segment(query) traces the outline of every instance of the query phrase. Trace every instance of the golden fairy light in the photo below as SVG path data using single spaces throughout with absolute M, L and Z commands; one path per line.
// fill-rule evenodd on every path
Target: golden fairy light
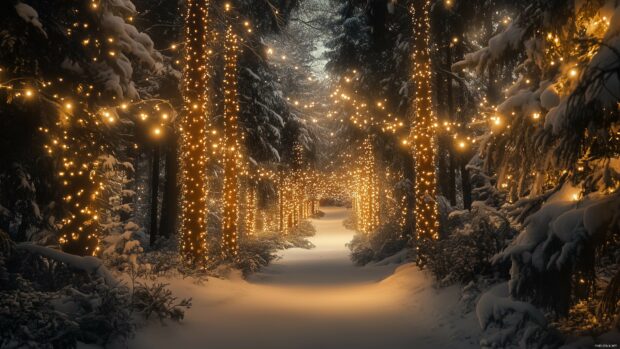
M 186 5 L 184 38 L 185 44 L 183 80 L 183 92 L 184 107 L 180 130 L 181 137 L 182 213 L 180 228 L 180 247 L 181 253 L 186 263 L 196 266 L 203 266 L 208 260 L 206 217 L 208 213 L 207 202 L 207 177 L 206 168 L 208 157 L 208 138 L 209 114 L 208 83 L 212 69 L 210 62 L 210 52 L 208 48 L 209 20 L 209 10 L 210 4 L 208 0 L 187 0 Z
M 277 177 L 276 187 L 277 185 L 278 201 L 277 210 L 278 230 L 287 235 L 292 229 L 318 210 L 318 203 L 314 203 L 314 212 L 312 212 L 312 206 L 313 194 L 309 189 L 314 178 L 313 172 L 308 170 L 304 158 L 304 147 L 297 142 L 293 148 L 293 163 L 290 168 L 286 168 L 282 165 L 278 170 L 277 174 L 272 177 Z
M 412 67 L 415 90 L 413 123 L 411 131 L 412 150 L 415 161 L 415 206 L 414 211 L 417 237 L 418 241 L 438 239 L 438 208 L 436 200 L 436 132 L 437 118 L 433 111 L 432 94 L 432 76 L 430 46 L 430 16 L 431 0 L 422 0 L 413 2 L 410 6 L 413 27 L 413 63 Z M 422 266 L 424 263 L 424 253 L 418 250 L 418 261 Z
M 364 140 L 362 147 L 362 153 L 359 159 L 359 167 L 355 170 L 354 205 L 354 210 L 357 220 L 357 229 L 367 234 L 374 232 L 379 225 L 379 202 L 380 188 L 374 149 L 371 137 L 369 137 Z
M 244 224 L 246 236 L 250 237 L 254 235 L 256 231 L 257 207 L 257 189 L 256 184 L 255 177 L 249 174 L 246 179 L 245 192 L 244 196 L 246 201 L 245 208 Z
M 58 193 L 61 199 L 57 206 L 58 212 L 58 243 L 65 252 L 81 255 L 95 255 L 100 250 L 99 243 L 101 231 L 99 221 L 103 192 L 109 189 L 109 181 L 101 175 L 105 170 L 100 157 L 104 154 L 112 152 L 111 145 L 106 138 L 109 132 L 120 126 L 118 110 L 125 111 L 128 107 L 127 103 L 116 101 L 116 96 L 111 96 L 84 81 L 77 81 L 56 75 L 53 79 L 15 77 L 10 84 L 0 81 L 0 89 L 5 90 L 15 98 L 20 98 L 25 102 L 36 103 L 50 115 L 57 115 L 57 119 L 38 127 L 45 142 L 42 149 L 51 159 L 57 171 L 55 180 L 59 183 Z M 91 56 L 93 61 L 116 61 L 124 51 L 115 46 L 118 39 L 107 33 L 106 28 L 98 27 L 91 30 L 87 22 L 80 26 L 76 21 L 71 28 L 65 28 L 68 37 L 72 36 L 81 43 L 84 54 Z M 95 11 L 99 11 L 101 7 L 93 1 L 90 7 Z M 163 133 L 163 128 L 153 132 Z M 123 103 L 115 107 L 115 103 Z
M 74 127 L 79 125 L 68 124 L 64 130 L 55 130 L 62 133 L 62 136 L 53 136 L 51 143 L 46 146 L 49 155 L 58 156 L 62 159 L 58 176 L 62 186 L 63 200 L 65 204 L 66 214 L 60 221 L 60 234 L 59 242 L 65 252 L 81 255 L 94 255 L 98 251 L 99 235 L 99 226 L 96 202 L 104 184 L 97 178 L 95 169 L 97 165 L 95 150 L 92 145 L 97 144 L 87 139 L 79 139 L 74 134 Z M 86 138 L 91 138 L 92 133 Z
M 239 138 L 238 121 L 239 107 L 237 85 L 237 65 L 239 45 L 237 36 L 232 25 L 228 25 L 225 36 L 224 59 L 224 79 L 223 83 L 224 101 L 224 138 L 223 161 L 224 173 L 223 196 L 222 241 L 221 239 L 223 259 L 233 260 L 238 254 L 238 228 L 237 224 L 239 213 L 239 206 L 238 191 L 239 181 L 238 177 L 241 153 Z

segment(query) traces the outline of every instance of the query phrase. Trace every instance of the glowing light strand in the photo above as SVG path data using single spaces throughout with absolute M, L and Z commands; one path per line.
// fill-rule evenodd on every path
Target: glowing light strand
M 415 207 L 414 212 L 418 245 L 418 264 L 422 266 L 425 264 L 425 252 L 419 248 L 430 240 L 438 239 L 438 209 L 436 199 L 436 131 L 437 119 L 432 109 L 432 76 L 430 48 L 430 18 L 431 0 L 414 0 L 410 6 L 413 28 L 413 49 L 412 62 L 413 80 L 415 87 L 414 114 L 412 118 L 413 124 L 411 135 L 412 148 L 415 161 Z
M 180 228 L 180 252 L 185 262 L 189 265 L 199 267 L 203 266 L 208 262 L 207 231 L 207 178 L 206 167 L 208 159 L 209 100 L 208 95 L 208 83 L 212 69 L 211 69 L 207 37 L 209 33 L 209 12 L 210 2 L 206 0 L 186 0 L 185 27 L 185 63 L 183 73 L 183 112 L 180 130 L 181 138 L 181 152 L 182 212 Z
M 223 163 L 224 169 L 223 202 L 222 235 L 222 252 L 224 259 L 232 260 L 238 255 L 238 232 L 239 204 L 239 180 L 238 175 L 240 171 L 240 149 L 238 123 L 238 117 L 239 109 L 237 83 L 237 65 L 239 45 L 237 36 L 232 25 L 228 25 L 225 36 L 224 59 L 224 79 L 223 83 L 224 97 L 224 159 Z

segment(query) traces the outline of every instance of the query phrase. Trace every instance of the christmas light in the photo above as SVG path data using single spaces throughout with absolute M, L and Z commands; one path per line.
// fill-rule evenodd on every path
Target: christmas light
M 413 154 L 415 161 L 415 209 L 414 209 L 416 232 L 418 243 L 439 238 L 438 231 L 439 226 L 438 215 L 438 208 L 436 198 L 436 130 L 437 118 L 433 111 L 432 90 L 432 73 L 430 51 L 430 18 L 431 0 L 415 0 L 410 6 L 413 27 L 413 59 L 412 63 L 413 81 L 415 85 L 414 112 L 412 116 L 412 134 L 411 134 Z M 423 266 L 426 258 L 425 252 L 420 249 L 418 244 L 418 263 Z
M 208 260 L 207 235 L 207 177 L 206 168 L 208 157 L 209 99 L 209 81 L 212 69 L 209 56 L 211 52 L 208 47 L 209 21 L 209 12 L 210 2 L 206 0 L 187 0 L 186 5 L 184 38 L 185 46 L 184 58 L 185 64 L 183 74 L 183 96 L 184 106 L 180 129 L 181 139 L 181 151 L 182 213 L 180 225 L 180 248 L 182 256 L 188 265 L 200 267 L 204 266 Z
M 257 208 L 257 193 L 256 180 L 254 176 L 249 175 L 246 180 L 245 193 L 244 197 L 246 198 L 245 209 L 245 216 L 244 223 L 245 233 L 247 237 L 251 237 L 255 234 L 256 230 Z
M 223 83 L 224 101 L 223 164 L 224 170 L 222 226 L 222 242 L 221 240 L 223 258 L 227 260 L 234 260 L 238 253 L 238 228 L 237 224 L 239 212 L 238 188 L 239 184 L 238 174 L 240 170 L 240 150 L 238 124 L 239 107 L 237 85 L 237 65 L 239 45 L 233 26 L 229 24 L 226 31 L 224 45 L 224 79 Z M 229 5 L 226 10 L 230 10 Z
M 355 180 L 354 191 L 355 205 L 354 209 L 357 219 L 357 226 L 358 230 L 367 234 L 374 232 L 379 225 L 379 196 L 380 191 L 378 174 L 374 148 L 371 137 L 367 137 L 362 144 L 362 153 L 359 159 L 360 163 L 358 169 L 355 170 Z
M 578 76 L 578 72 L 577 69 L 574 68 L 569 71 L 569 74 L 571 78 L 576 78 Z

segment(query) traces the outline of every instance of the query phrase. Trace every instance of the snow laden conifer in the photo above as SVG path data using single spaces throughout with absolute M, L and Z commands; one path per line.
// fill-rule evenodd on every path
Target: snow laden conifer
M 108 264 L 121 268 L 130 267 L 137 267 L 138 257 L 144 250 L 140 243 L 145 239 L 141 236 L 142 230 L 136 219 L 134 202 L 137 195 L 134 186 L 135 169 L 130 162 L 122 162 L 111 155 L 104 155 L 99 158 L 101 165 L 98 170 L 101 178 L 105 180 L 106 185 L 100 201 L 100 225 L 102 238 L 101 243 L 101 254 Z
M 162 74 L 166 69 L 161 56 L 154 48 L 153 41 L 131 23 L 138 12 L 131 1 L 105 1 L 66 2 L 52 6 L 46 1 L 4 3 L 2 12 L 4 28 L 1 44 L 3 48 L 0 60 L 3 70 L 3 97 L 8 103 L 2 110 L 10 115 L 5 130 L 23 130 L 21 134 L 7 134 L 7 138 L 25 137 L 36 141 L 22 147 L 31 154 L 13 161 L 29 173 L 35 188 L 30 207 L 39 207 L 34 216 L 42 212 L 47 216 L 38 218 L 38 226 L 60 231 L 58 242 L 69 252 L 81 254 L 97 254 L 100 235 L 98 198 L 105 186 L 103 178 L 97 176 L 101 157 L 129 147 L 117 147 L 113 151 L 112 144 L 130 143 L 117 131 L 140 120 L 137 115 L 157 115 L 158 124 L 164 124 L 161 103 L 142 101 L 133 74 L 140 69 L 146 69 L 155 74 Z
M 559 314 L 590 319 L 572 327 L 572 331 L 595 334 L 618 325 L 618 280 L 620 276 L 617 260 L 618 233 L 619 139 L 619 122 L 618 101 L 620 62 L 620 8 L 615 1 L 582 1 L 578 2 L 536 1 L 524 9 L 517 18 L 502 31 L 489 40 L 488 46 L 465 55 L 463 60 L 452 65 L 454 70 L 468 69 L 482 75 L 490 66 L 517 54 L 519 61 L 513 73 L 518 79 L 505 90 L 505 99 L 495 106 L 481 111 L 489 126 L 481 141 L 480 149 L 486 172 L 496 174 L 497 186 L 507 193 L 509 202 L 504 210 L 524 229 L 506 250 L 495 257 L 496 261 L 509 260 L 512 264 L 508 294 Z

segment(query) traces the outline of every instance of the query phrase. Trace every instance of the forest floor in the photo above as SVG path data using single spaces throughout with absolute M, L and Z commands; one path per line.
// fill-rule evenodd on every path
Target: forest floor
M 236 274 L 225 280 L 212 278 L 200 285 L 188 278 L 164 280 L 178 297 L 193 297 L 193 305 L 181 323 L 161 324 L 154 322 L 139 330 L 136 335 L 128 344 L 129 348 L 238 349 L 352 349 L 477 348 L 480 331 L 474 312 L 465 313 L 459 299 L 459 287 L 439 289 L 433 288 L 431 278 L 411 264 L 398 265 L 382 263 L 361 267 L 354 266 L 349 257 L 349 249 L 344 245 L 352 239 L 354 232 L 346 229 L 342 223 L 349 213 L 344 208 L 321 208 L 326 214 L 322 218 L 312 220 L 317 232 L 310 240 L 316 247 L 309 250 L 294 248 L 282 252 L 282 258 L 260 272 L 245 280 Z

